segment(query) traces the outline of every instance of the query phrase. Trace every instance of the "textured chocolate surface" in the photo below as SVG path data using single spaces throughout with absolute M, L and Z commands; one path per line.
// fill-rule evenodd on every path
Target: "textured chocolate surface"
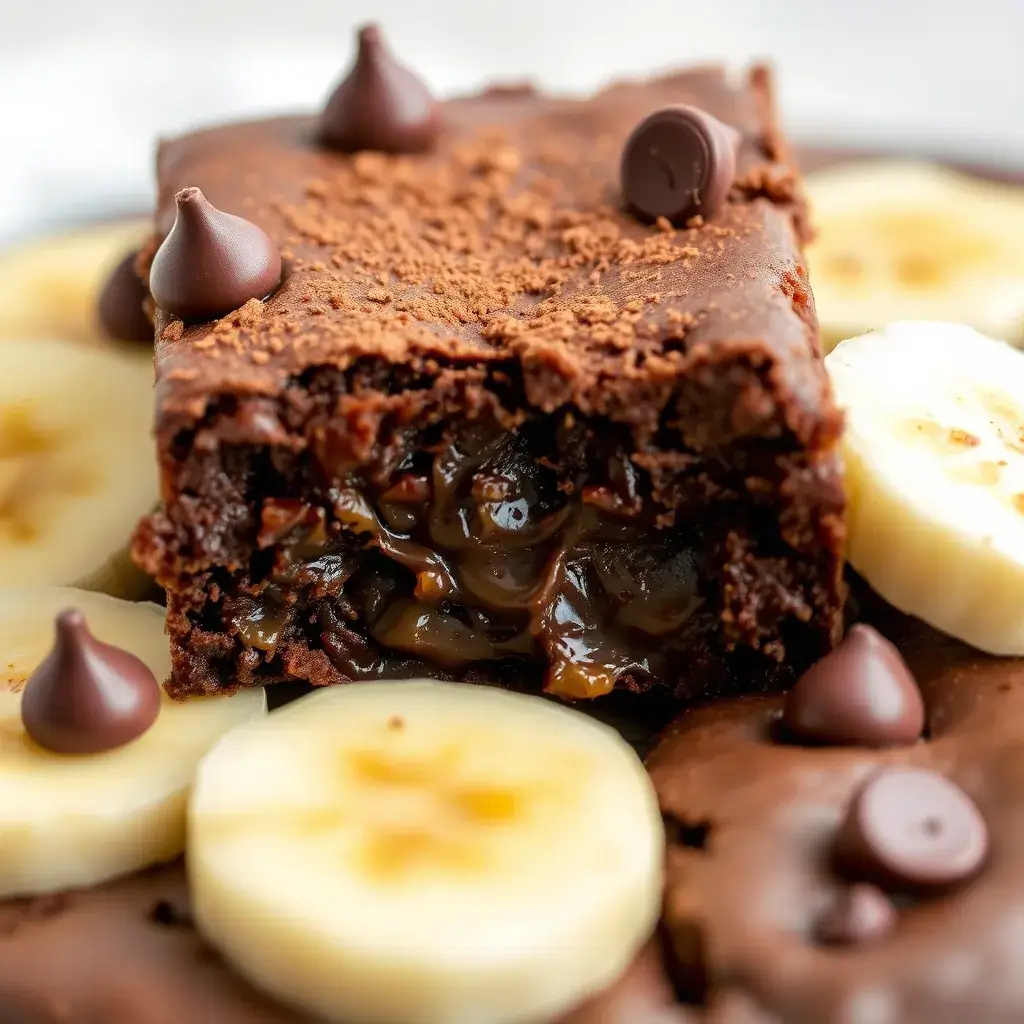
M 682 977 L 694 981 L 693 996 L 741 995 L 761 1008 L 766 1020 L 789 1024 L 854 1021 L 870 1024 L 960 1024 L 964 1021 L 1011 1022 L 1024 1016 L 1024 988 L 1018 967 L 1024 946 L 1020 923 L 1024 909 L 1024 790 L 1021 785 L 1021 744 L 1024 733 L 1024 660 L 988 657 L 893 612 L 884 611 L 884 630 L 898 645 L 921 684 L 927 713 L 927 737 L 915 744 L 884 750 L 853 746 L 803 747 L 772 741 L 782 699 L 757 696 L 692 710 L 667 730 L 648 760 L 667 820 L 676 822 L 677 839 L 670 849 L 664 925 L 671 936 Z M 823 934 L 849 902 L 850 882 L 832 862 L 837 835 L 852 800 L 867 780 L 885 767 L 917 767 L 951 780 L 973 801 L 988 827 L 990 857 L 974 878 L 949 893 L 893 893 L 899 917 L 885 934 L 833 946 Z M 727 1014 L 717 1019 L 733 1024 L 745 1018 Z
M 843 499 L 833 450 L 840 424 L 820 361 L 816 321 L 798 245 L 806 227 L 798 176 L 775 128 L 768 76 L 760 69 L 741 87 L 713 69 L 608 89 L 589 101 L 554 100 L 526 90 L 498 90 L 444 105 L 444 132 L 427 155 L 339 154 L 316 146 L 312 119 L 284 119 L 212 130 L 167 143 L 159 157 L 159 231 L 170 228 L 175 190 L 195 183 L 217 207 L 258 223 L 283 250 L 285 279 L 275 293 L 211 324 L 190 325 L 158 313 L 158 431 L 165 506 L 137 534 L 135 557 L 167 587 L 175 692 L 197 692 L 288 677 L 326 683 L 422 670 L 529 685 L 558 675 L 543 624 L 549 610 L 495 622 L 487 599 L 458 600 L 427 584 L 422 550 L 414 566 L 376 531 L 353 529 L 352 501 L 383 515 L 381 501 L 422 475 L 429 485 L 418 502 L 430 521 L 427 559 L 445 563 L 465 591 L 465 565 L 451 551 L 466 545 L 488 547 L 473 530 L 483 503 L 497 503 L 511 516 L 522 498 L 530 525 L 542 529 L 593 499 L 613 518 L 634 517 L 647 537 L 615 585 L 593 583 L 597 555 L 582 557 L 595 622 L 618 629 L 632 578 L 666 558 L 691 558 L 698 585 L 681 591 L 673 672 L 640 663 L 617 643 L 591 676 L 559 692 L 604 692 L 607 677 L 638 689 L 659 681 L 685 696 L 777 685 L 830 647 L 839 625 Z M 727 203 L 713 220 L 682 229 L 641 223 L 622 208 L 617 165 L 627 133 L 650 111 L 674 101 L 699 105 L 741 132 L 737 177 Z M 453 515 L 472 536 L 442 542 L 435 530 L 445 452 L 476 427 L 508 437 L 510 472 L 496 487 L 473 475 Z M 521 590 L 558 596 L 560 574 L 573 576 L 577 537 L 562 523 Z M 359 582 L 382 574 L 395 580 L 384 607 Z M 485 650 L 479 659 L 453 655 L 453 636 L 470 631 L 462 651 Z M 494 575 L 501 546 L 492 538 L 485 572 Z M 425 643 L 416 641 L 421 612 L 432 620 Z M 516 488 L 556 495 L 536 501 Z
M 228 1024 L 296 1024 L 305 1019 L 268 1002 L 235 977 L 200 939 L 191 925 L 186 882 L 180 864 L 149 871 L 90 890 L 0 904 L 0 1019 L 7 1024 Z
M 0 904 L 0 1019 L 6 1024 L 316 1024 L 311 1017 L 290 1011 L 253 990 L 199 937 L 191 923 L 186 878 L 180 862 L 137 874 L 91 890 Z M 652 946 L 614 987 L 564 1019 L 564 1024 L 683 1024 L 689 1020 L 676 1006 L 656 951 Z

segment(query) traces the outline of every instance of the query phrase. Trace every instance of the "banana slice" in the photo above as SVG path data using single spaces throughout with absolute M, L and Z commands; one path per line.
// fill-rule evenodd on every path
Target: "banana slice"
M 41 339 L 0 344 L 0 587 L 69 584 L 129 597 L 140 596 L 151 584 L 131 563 L 127 552 L 130 535 L 139 518 L 151 510 L 158 499 L 157 467 L 150 432 L 152 413 L 152 356 Z
M 487 1024 L 545 1020 L 616 979 L 655 927 L 660 905 L 663 828 L 650 781 L 634 752 L 612 729 L 546 700 L 479 686 L 423 681 L 358 684 L 320 690 L 224 738 L 202 762 L 190 808 L 188 864 L 199 928 L 253 983 L 289 1003 L 332 1021 Z
M 900 609 L 989 653 L 1024 656 L 1024 354 L 957 324 L 908 322 L 841 343 L 825 360 L 833 385 L 847 418 L 844 451 L 849 508 L 847 519 L 849 561 L 885 599 Z
M 810 277 L 827 352 L 840 340 L 898 321 L 923 319 L 966 323 L 985 333 L 1024 345 L 1024 189 L 986 182 L 932 164 L 888 160 L 857 162 L 810 175 L 807 185 L 819 237 L 808 249 Z
M 41 588 L 0 591 L 0 870 L 0 898 L 36 894 L 92 885 L 178 855 L 184 849 L 187 794 L 199 759 L 225 730 L 266 710 L 263 688 L 247 689 L 229 697 L 202 698 L 177 703 L 164 696 L 157 719 L 141 737 L 118 749 L 103 753 L 73 756 L 50 753 L 28 739 L 20 717 L 21 687 L 52 647 L 55 615 L 69 606 L 81 609 L 95 638 L 120 647 L 142 659 L 160 680 L 166 677 L 170 668 L 163 609 L 147 602 L 138 604 L 71 588 Z
M 117 262 L 144 240 L 152 226 L 144 218 L 105 224 L 11 249 L 0 256 L 0 341 L 59 337 L 74 341 L 97 343 L 103 339 L 96 319 L 96 301 L 108 275 Z

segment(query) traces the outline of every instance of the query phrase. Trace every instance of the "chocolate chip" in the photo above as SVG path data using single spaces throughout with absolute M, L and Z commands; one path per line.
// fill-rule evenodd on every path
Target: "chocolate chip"
M 739 133 L 701 109 L 684 105 L 663 107 L 649 115 L 633 130 L 624 147 L 621 164 L 621 187 L 626 203 L 639 215 L 651 221 L 662 216 L 679 226 L 698 214 L 709 219 L 724 205 L 735 176 Z
M 988 832 L 984 821 L 971 799 L 954 783 L 933 772 L 910 767 L 885 768 L 872 776 L 857 794 L 838 833 L 835 850 L 837 867 L 851 877 L 873 882 L 890 891 L 913 891 L 945 888 L 967 880 L 981 868 L 988 852 Z
M 108 336 L 119 341 L 152 344 L 154 339 L 154 327 L 142 306 L 149 294 L 135 270 L 136 251 L 125 256 L 111 272 L 100 294 L 97 305 L 97 315 L 101 327 Z
M 281 259 L 279 251 L 267 234 L 255 224 L 217 209 L 210 204 L 198 188 L 188 187 L 176 194 L 177 214 L 173 227 L 154 256 L 150 273 L 150 287 L 157 306 L 183 320 L 196 321 L 213 319 L 239 308 L 248 300 L 264 298 L 277 287 L 281 278 Z
M 345 152 L 372 150 L 394 153 L 414 153 L 429 149 L 437 138 L 441 125 L 440 110 L 424 83 L 409 70 L 396 61 L 386 47 L 377 25 L 370 25 L 359 30 L 357 60 L 348 75 L 337 87 L 327 102 L 318 124 L 318 139 L 325 146 Z
M 896 647 L 870 626 L 855 625 L 840 645 L 810 668 L 787 694 L 781 722 L 784 735 L 815 743 L 840 744 L 878 747 L 913 743 L 920 737 L 924 727 L 925 714 L 922 696 L 914 678 Z
M 877 887 L 867 884 L 857 884 L 845 890 L 818 924 L 818 938 L 825 943 L 841 945 L 862 945 L 884 937 L 892 931 L 898 919 L 898 913 L 892 901 Z
M 24 688 L 21 705 L 22 720 L 28 735 L 40 746 L 60 754 L 91 754 L 115 749 L 142 735 L 152 724 L 159 713 L 161 691 L 152 671 L 134 654 L 92 638 L 81 611 L 70 609 L 57 615 L 55 645 L 29 678 Z

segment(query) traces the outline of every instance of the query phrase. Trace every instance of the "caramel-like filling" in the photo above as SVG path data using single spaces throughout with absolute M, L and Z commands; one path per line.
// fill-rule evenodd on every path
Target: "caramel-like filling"
M 352 679 L 380 678 L 396 671 L 396 655 L 436 665 L 455 675 L 474 663 L 526 658 L 545 665 L 547 690 L 567 698 L 589 698 L 607 693 L 625 676 L 639 683 L 675 674 L 702 599 L 696 543 L 686 541 L 681 530 L 657 531 L 632 463 L 617 449 L 569 470 L 537 453 L 552 450 L 553 442 L 528 429 L 508 433 L 471 426 L 440 447 L 429 462 L 404 466 L 383 490 L 358 481 L 332 491 L 329 511 L 286 499 L 264 503 L 259 546 L 274 553 L 272 569 L 250 595 L 231 601 L 230 616 L 244 644 L 272 654 L 285 632 L 314 607 L 320 644 L 337 669 Z

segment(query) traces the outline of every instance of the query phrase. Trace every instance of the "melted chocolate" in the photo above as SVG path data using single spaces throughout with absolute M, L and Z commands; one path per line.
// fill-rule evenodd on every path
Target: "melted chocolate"
M 273 655 L 290 629 L 311 628 L 334 666 L 351 679 L 382 678 L 422 663 L 456 674 L 474 663 L 525 659 L 546 666 L 546 689 L 568 699 L 600 696 L 625 679 L 636 689 L 673 674 L 672 664 L 693 640 L 689 626 L 702 604 L 696 537 L 687 545 L 684 532 L 660 533 L 645 513 L 637 472 L 624 451 L 613 443 L 584 465 L 561 459 L 567 470 L 556 471 L 542 453 L 551 449 L 551 439 L 528 427 L 512 433 L 471 424 L 437 447 L 429 465 L 402 465 L 383 487 L 356 480 L 332 491 L 330 513 L 287 499 L 264 504 L 259 545 L 273 550 L 273 563 L 264 581 L 228 603 L 230 617 L 246 645 Z M 301 622 L 310 599 L 324 603 L 311 622 Z M 554 443 L 575 446 L 579 439 L 562 430 Z

